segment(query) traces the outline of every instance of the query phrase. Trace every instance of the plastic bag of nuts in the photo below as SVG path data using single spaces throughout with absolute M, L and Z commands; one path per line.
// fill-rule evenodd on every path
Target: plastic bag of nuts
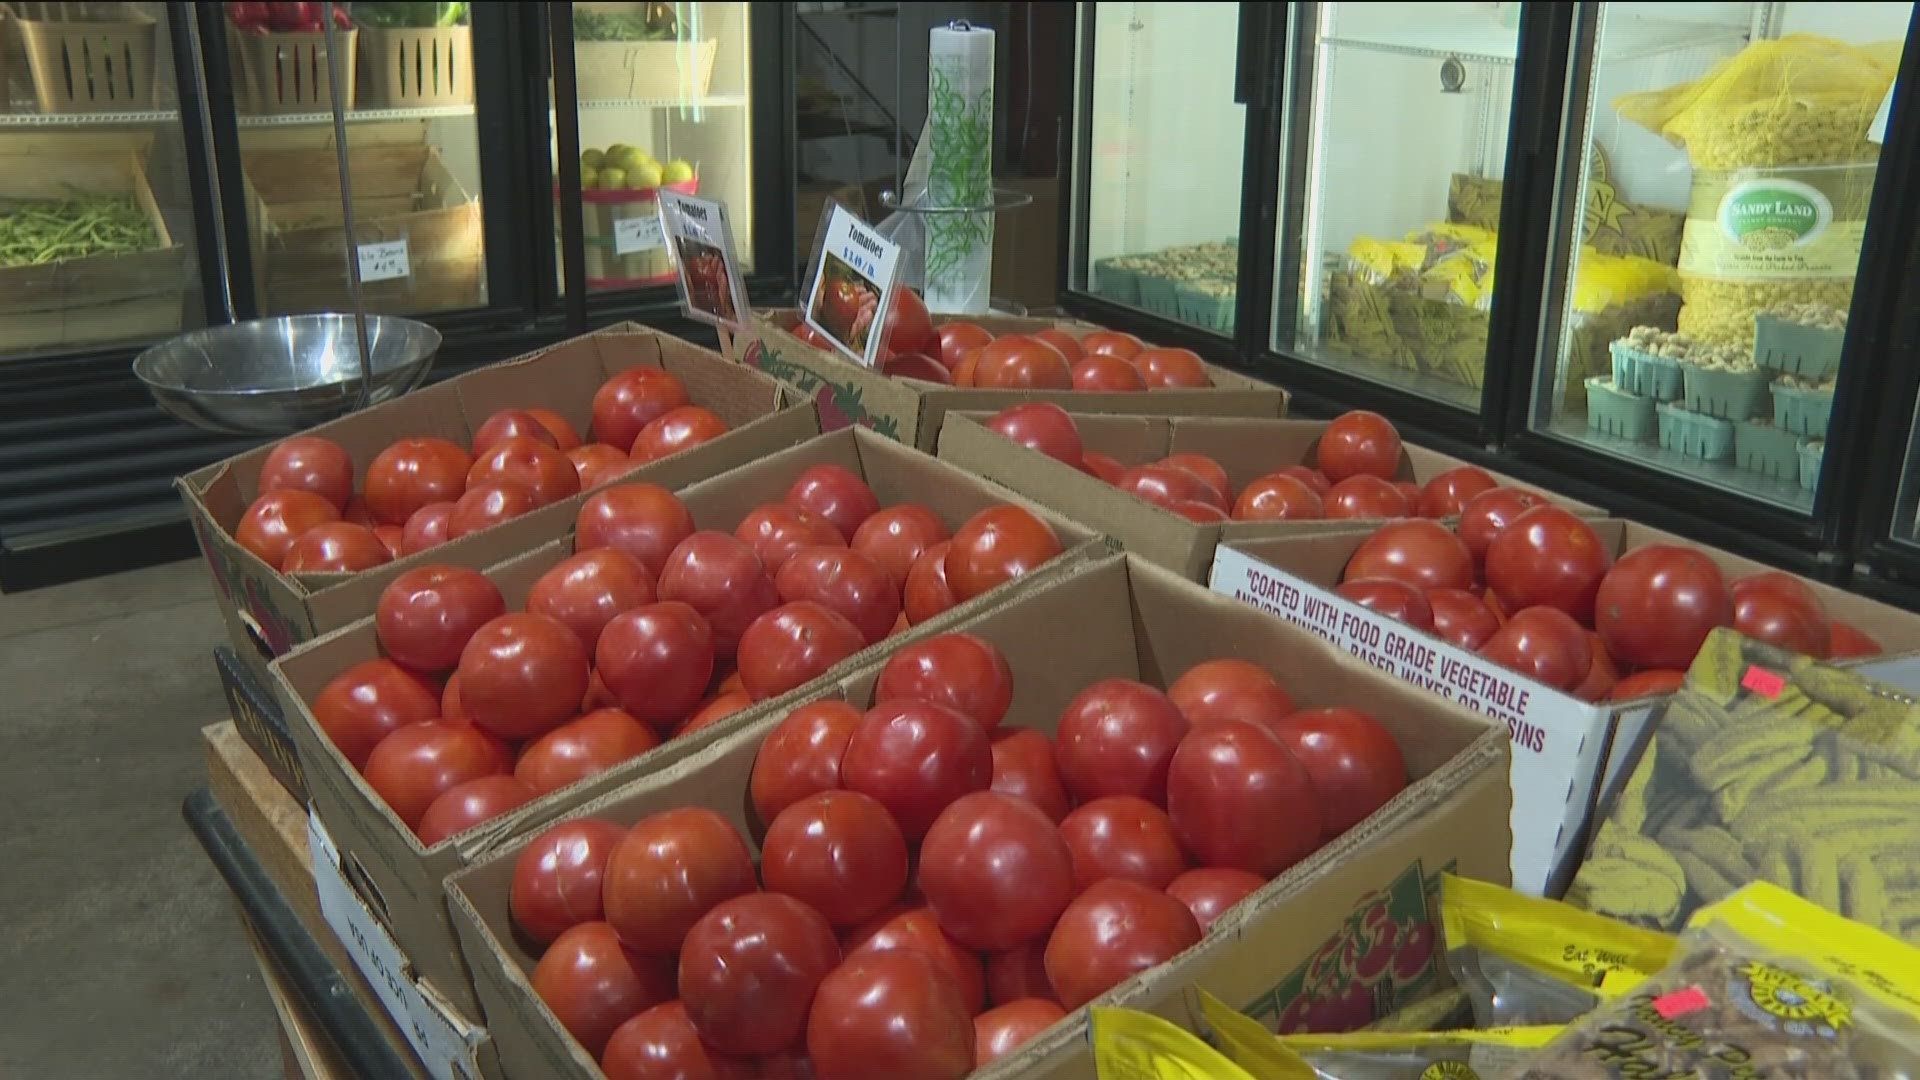
M 1907 1080 L 1920 1075 L 1920 950 L 1871 928 L 1843 918 L 1775 886 L 1759 881 L 1696 913 L 1671 965 L 1626 995 L 1591 1012 L 1531 1058 L 1496 1075 L 1511 1080 Z

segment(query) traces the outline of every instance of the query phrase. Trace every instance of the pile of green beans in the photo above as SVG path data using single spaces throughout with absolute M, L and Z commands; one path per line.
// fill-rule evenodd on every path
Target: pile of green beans
M 158 233 L 142 209 L 129 197 L 82 196 L 60 200 L 0 200 L 0 267 L 9 268 L 45 264 L 61 260 L 140 251 L 158 247 Z

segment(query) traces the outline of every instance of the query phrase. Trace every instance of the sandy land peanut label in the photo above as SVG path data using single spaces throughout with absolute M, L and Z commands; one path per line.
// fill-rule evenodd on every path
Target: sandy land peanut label
M 1757 281 L 1818 278 L 1851 278 L 1856 274 L 1876 168 L 1871 163 L 1839 166 L 1695 172 L 1678 265 L 1683 273 L 1711 278 Z

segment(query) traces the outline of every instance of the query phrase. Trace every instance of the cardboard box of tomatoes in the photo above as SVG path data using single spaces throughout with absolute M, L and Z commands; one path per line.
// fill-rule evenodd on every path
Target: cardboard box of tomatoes
M 1196 581 L 1205 581 L 1218 543 L 1350 528 L 1357 522 L 1403 516 L 1452 517 L 1460 507 L 1441 490 L 1461 468 L 1478 474 L 1477 483 L 1529 491 L 1593 518 L 1605 517 L 1605 512 L 1432 450 L 1395 443 L 1396 477 L 1406 499 L 1405 508 L 1346 501 L 1319 487 L 1309 505 L 1270 509 L 1265 479 L 1292 468 L 1310 487 L 1330 483 L 1319 471 L 1318 446 L 1328 421 L 1159 416 L 1124 416 L 1083 413 L 1070 402 L 1064 414 L 1033 404 L 1014 406 L 999 413 L 949 412 L 939 437 L 939 456 L 1107 532 L 1127 549 Z M 1166 489 L 1156 464 L 1169 464 L 1197 473 L 1210 487 L 1201 506 L 1175 505 L 1180 491 Z
M 1616 689 L 1552 685 L 1550 658 L 1525 675 L 1502 660 L 1533 663 L 1538 645 L 1518 642 L 1518 629 L 1500 642 L 1501 615 L 1483 622 L 1495 636 L 1461 637 L 1455 625 L 1421 630 L 1385 612 L 1376 596 L 1349 598 L 1339 592 L 1352 560 L 1377 530 L 1362 528 L 1350 532 L 1225 543 L 1217 550 L 1210 578 L 1212 588 L 1307 628 L 1393 675 L 1503 723 L 1513 740 L 1513 882 L 1518 889 L 1557 897 L 1564 890 L 1579 860 L 1600 794 L 1617 787 L 1617 774 L 1630 765 L 1656 698 L 1633 689 L 1646 684 L 1656 696 L 1678 683 L 1658 683 L 1659 669 L 1619 681 Z M 1610 519 L 1588 523 L 1602 550 L 1579 553 L 1573 561 L 1616 567 L 1628 553 L 1658 544 L 1690 549 L 1716 567 L 1722 590 L 1746 576 L 1768 573 L 1797 582 L 1831 617 L 1864 633 L 1875 651 L 1907 652 L 1920 647 L 1920 616 L 1632 522 Z M 1486 548 L 1484 573 L 1540 591 L 1564 564 L 1551 550 L 1539 559 L 1515 549 L 1508 571 L 1493 565 L 1505 556 L 1498 545 Z M 1653 634 L 1684 619 L 1656 604 L 1640 614 L 1623 610 L 1621 623 Z M 1589 667 L 1602 658 L 1613 667 L 1597 632 L 1579 643 Z M 1438 603 L 1428 603 L 1429 625 L 1444 623 L 1448 614 Z M 1568 615 L 1561 625 L 1581 636 L 1589 628 Z M 1484 654 L 1489 649 L 1512 650 L 1499 661 Z M 1733 599 L 1727 598 L 1722 617 L 1734 618 Z M 1478 637 L 1480 652 L 1462 646 Z M 1673 665 L 1683 671 L 1691 655 Z M 1654 592 L 1629 589 L 1637 598 Z
M 366 512 L 369 529 L 393 527 L 366 507 L 368 468 L 403 440 L 424 440 L 459 469 L 480 469 L 469 450 L 485 423 L 504 410 L 550 409 L 578 438 L 593 438 L 596 393 L 613 377 L 643 367 L 671 374 L 691 404 L 720 418 L 727 431 L 672 455 L 636 464 L 631 476 L 677 488 L 813 437 L 819 430 L 815 411 L 780 382 L 723 360 L 718 353 L 637 324 L 627 323 L 474 371 L 303 432 L 330 441 L 350 459 L 351 479 L 337 478 L 349 496 L 343 508 L 294 492 L 277 519 L 290 555 L 296 517 L 303 528 L 326 525 L 366 541 L 354 520 Z M 485 504 L 476 491 L 469 534 L 440 543 L 431 555 L 411 554 L 413 538 L 392 538 L 402 549 L 382 548 L 371 555 L 380 562 L 358 572 L 285 572 L 242 542 L 250 511 L 266 532 L 260 477 L 285 439 L 190 473 L 177 481 L 238 655 L 264 678 L 266 659 L 366 615 L 388 580 L 429 560 L 481 568 L 563 533 L 585 495 L 572 492 L 604 484 L 625 453 L 605 447 L 616 464 L 588 471 L 576 460 L 564 496 L 545 501 L 529 493 Z M 415 501 L 458 501 L 469 476 L 449 474 L 452 485 Z M 557 465 L 554 447 L 539 447 L 530 466 Z M 441 516 L 438 533 L 421 543 L 448 536 L 448 516 Z M 408 493 L 382 487 L 404 510 Z
M 817 401 L 824 427 L 858 424 L 932 453 L 944 414 L 953 409 L 993 411 L 1020 401 L 1048 400 L 1086 412 L 1104 413 L 1282 418 L 1287 414 L 1288 394 L 1284 389 L 1194 359 L 1207 386 L 1158 388 L 1148 392 L 1065 389 L 990 389 L 948 385 L 899 377 L 859 365 L 826 347 L 809 344 L 793 333 L 801 325 L 797 309 L 778 309 L 755 313 L 756 340 L 741 343 L 742 361 L 794 386 Z M 940 318 L 933 319 L 935 328 L 965 320 L 994 336 L 1057 331 L 1078 342 L 1100 328 L 1072 320 L 991 317 L 972 320 Z
M 628 480 L 590 496 L 555 539 L 484 571 L 476 589 L 421 577 L 437 566 L 430 555 L 367 606 L 376 613 L 295 649 L 271 664 L 271 686 L 293 734 L 311 799 L 343 861 L 420 975 L 451 1001 L 472 1012 L 473 992 L 447 917 L 441 884 L 447 873 L 628 780 L 663 768 L 775 707 L 769 700 L 976 613 L 1018 590 L 1105 551 L 1103 541 L 1086 527 L 944 462 L 861 428 L 817 437 L 670 494 L 655 484 Z M 1055 545 L 1016 579 L 969 596 L 943 563 L 944 603 L 924 607 L 904 579 L 911 561 L 945 537 L 913 533 L 923 519 L 958 547 L 972 544 L 969 523 L 1009 507 L 1045 525 Z M 793 640 L 749 646 L 755 627 L 817 594 L 838 612 L 842 599 L 826 596 L 856 572 L 847 564 L 789 574 L 774 561 L 802 562 L 811 552 L 850 546 L 839 529 L 872 521 L 871 537 L 852 527 L 851 544 L 890 592 L 880 628 L 792 623 Z M 711 643 L 700 677 L 655 679 L 599 642 L 616 612 L 684 606 Z M 573 664 L 584 689 L 500 697 L 497 711 L 470 684 L 470 646 L 504 620 L 546 668 Z M 764 529 L 805 481 L 826 471 L 856 478 L 874 498 L 862 520 L 820 525 L 829 533 L 802 541 Z M 467 781 L 505 779 L 492 754 L 508 755 L 512 779 L 475 798 L 493 805 L 446 811 L 485 819 L 469 829 L 446 825 L 436 809 L 438 796 Z M 458 775 L 414 765 L 384 741 L 432 734 L 409 753 L 423 762 L 465 754 L 471 767 Z M 550 614 L 549 631 L 593 636 L 597 644 L 556 646 L 523 623 Z M 491 736 L 441 731 L 407 733 L 437 720 L 482 725 Z M 409 632 L 407 596 L 419 596 L 426 630 Z M 837 626 L 853 637 L 835 653 L 821 653 Z M 479 628 L 446 612 L 475 610 L 491 617 Z M 595 773 L 578 761 L 611 742 Z M 565 726 L 564 744 L 540 737 Z M 620 571 L 629 556 L 644 568 Z M 922 616 L 906 625 L 903 607 Z M 612 704 L 630 715 L 609 719 Z
M 1091 1076 L 1085 1002 L 1118 1002 L 1184 1017 L 1183 987 L 1198 984 L 1258 1014 L 1358 1026 L 1437 987 L 1442 978 L 1428 898 L 1443 870 L 1504 881 L 1508 854 L 1507 737 L 1481 715 L 1404 685 L 1309 633 L 1131 556 L 1114 554 L 1020 590 L 987 611 L 786 702 L 675 764 L 576 808 L 566 823 L 498 846 L 447 880 L 448 901 L 507 1075 L 595 1078 L 636 1057 L 727 1053 L 743 1075 L 807 1075 L 805 1054 L 819 1073 L 914 1076 Z M 754 919 L 798 922 L 800 939 L 765 978 Z M 581 985 L 596 956 L 623 956 L 624 974 Z M 1085 936 L 1110 915 L 1119 938 L 1105 949 Z M 548 877 L 557 851 L 587 875 Z M 897 1016 L 889 1010 L 924 993 L 928 1008 Z M 908 886 L 908 844 L 919 847 L 915 885 Z M 1320 736 L 1326 753 L 1284 750 Z M 903 997 L 868 991 L 889 981 Z

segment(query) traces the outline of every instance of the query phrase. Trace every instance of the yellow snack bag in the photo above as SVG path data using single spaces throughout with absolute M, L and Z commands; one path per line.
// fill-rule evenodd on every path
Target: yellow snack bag
M 1090 1010 L 1090 1031 L 1098 1080 L 1259 1080 L 1211 1047 L 1205 1041 L 1158 1016 L 1132 1010 L 1096 1006 Z
M 1505 888 L 1448 874 L 1442 878 L 1441 915 L 1448 965 L 1456 981 L 1469 992 L 1478 1026 L 1568 1023 L 1592 1009 L 1600 1001 L 1616 996 L 1668 964 L 1676 938 L 1588 912 L 1555 901 L 1523 895 Z
M 1337 1034 L 1272 1035 L 1260 1024 L 1200 990 L 1201 1010 L 1224 1054 L 1258 1080 L 1475 1080 L 1551 1042 L 1562 1030 L 1558 1025 L 1436 1032 L 1357 1032 Z

